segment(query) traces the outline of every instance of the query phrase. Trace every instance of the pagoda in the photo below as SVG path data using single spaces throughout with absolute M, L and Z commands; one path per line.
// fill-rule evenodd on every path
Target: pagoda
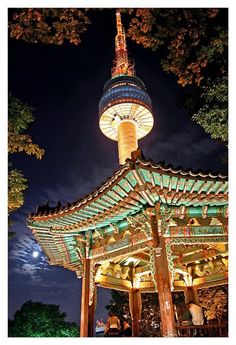
M 129 305 L 132 321 L 133 336 L 139 336 L 142 305 L 141 293 L 154 292 L 159 300 L 161 319 L 161 333 L 164 338 L 177 336 L 172 297 L 173 291 L 184 291 L 186 302 L 190 301 L 198 302 L 198 289 L 228 283 L 228 186 L 227 175 L 186 171 L 145 160 L 138 146 L 138 140 L 148 134 L 153 126 L 152 104 L 143 82 L 135 75 L 133 66 L 128 57 L 125 34 L 121 21 L 120 11 L 116 11 L 117 34 L 115 40 L 115 60 L 111 79 L 104 85 L 104 91 L 99 103 L 99 126 L 104 135 L 118 142 L 119 167 L 108 180 L 87 196 L 63 207 L 39 206 L 35 214 L 30 214 L 27 220 L 27 225 L 44 251 L 51 265 L 58 265 L 73 271 L 82 279 L 81 314 L 80 337 L 94 336 L 94 316 L 96 304 L 96 286 L 128 292 L 129 296 Z

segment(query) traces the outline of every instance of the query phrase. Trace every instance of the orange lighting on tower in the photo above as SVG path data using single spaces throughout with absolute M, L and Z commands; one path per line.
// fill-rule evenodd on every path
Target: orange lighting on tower
M 100 117 L 99 124 L 101 131 L 109 138 L 118 142 L 119 163 L 124 164 L 126 159 L 131 157 L 131 153 L 138 149 L 138 140 L 144 137 L 150 132 L 153 127 L 154 120 L 153 120 L 151 99 L 146 91 L 145 85 L 139 78 L 134 75 L 134 66 L 129 62 L 126 41 L 125 32 L 122 25 L 120 12 L 117 9 L 116 17 L 117 34 L 115 38 L 115 57 L 114 66 L 112 69 L 112 78 L 104 85 L 104 92 L 99 102 L 99 113 Z
M 117 9 L 116 14 L 116 18 L 117 34 L 115 38 L 115 65 L 112 69 L 112 77 L 115 77 L 121 75 L 128 75 L 133 76 L 134 74 L 134 66 L 129 62 L 127 50 L 125 32 L 122 25 L 120 12 Z

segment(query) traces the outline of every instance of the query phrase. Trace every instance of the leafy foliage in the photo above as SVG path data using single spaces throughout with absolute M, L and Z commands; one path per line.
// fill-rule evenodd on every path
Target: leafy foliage
M 202 126 L 206 132 L 210 134 L 213 139 L 218 139 L 224 142 L 228 142 L 228 79 L 226 76 L 221 78 L 217 78 L 215 82 L 210 82 L 205 86 L 202 87 L 202 92 L 201 96 L 204 101 L 203 106 L 199 109 L 197 113 L 193 115 L 192 119 Z
M 218 319 L 219 322 L 221 319 L 227 312 L 228 295 L 226 286 L 221 286 L 223 287 L 217 287 L 204 289 L 200 290 L 199 295 L 199 301 L 201 305 L 205 310 L 204 311 L 205 317 L 206 315 L 207 320 Z
M 8 150 L 9 154 L 20 152 L 24 152 L 28 155 L 35 155 L 37 159 L 41 159 L 45 151 L 37 145 L 33 143 L 30 135 L 23 133 L 28 127 L 28 125 L 34 121 L 33 113 L 33 108 L 24 103 L 10 94 L 9 96 L 8 119 Z M 8 210 L 9 214 L 22 206 L 24 201 L 24 196 L 23 192 L 27 189 L 27 181 L 20 170 L 14 169 L 9 171 L 8 178 Z
M 9 23 L 10 37 L 17 39 L 22 39 L 30 43 L 36 43 L 41 42 L 45 44 L 53 44 L 60 45 L 67 41 L 70 43 L 77 45 L 81 42 L 81 34 L 85 32 L 88 24 L 90 23 L 89 19 L 86 14 L 87 10 L 86 9 L 68 8 L 28 8 L 23 9 L 18 9 L 13 15 Z
M 66 314 L 59 311 L 59 305 L 48 304 L 44 304 L 40 302 L 34 302 L 30 300 L 21 305 L 21 309 L 15 312 L 14 319 L 9 321 L 9 336 L 12 337 L 78 337 L 78 326 L 74 323 L 65 322 Z
M 162 65 L 164 70 L 169 73 L 170 72 L 177 76 L 179 84 L 183 86 L 190 84 L 194 84 L 199 86 L 204 77 L 206 68 L 213 64 L 217 64 L 219 70 L 226 71 L 227 37 L 227 29 L 225 25 L 221 23 L 221 10 L 211 8 L 207 9 L 194 8 L 196 9 L 185 9 L 181 8 L 173 9 L 155 9 L 151 9 L 146 8 L 129 11 L 132 17 L 128 31 L 128 36 L 139 44 L 154 51 L 163 47 L 165 57 L 162 60 Z
M 154 51 L 158 50 L 162 58 L 161 63 L 164 71 L 168 73 L 172 73 L 177 77 L 177 81 L 186 91 L 181 103 L 187 108 L 192 119 L 202 126 L 206 132 L 210 134 L 213 139 L 218 139 L 225 143 L 228 139 L 228 131 L 227 76 L 227 57 L 228 51 L 227 18 L 227 9 L 202 8 L 175 8 L 177 9 L 163 8 L 159 9 L 155 8 L 145 8 L 143 9 L 134 9 L 126 10 L 131 17 L 128 32 L 128 36 L 139 44 Z
M 161 336 L 160 331 L 161 316 L 160 315 L 160 308 L 158 298 L 158 294 L 156 293 L 144 293 L 146 294 L 142 294 L 142 309 L 140 327 L 140 331 L 142 335 L 142 336 L 146 337 L 155 336 Z
M 8 179 L 8 212 L 10 213 L 21 207 L 23 205 L 24 201 L 23 191 L 27 189 L 27 181 L 23 176 L 22 172 L 18 170 L 14 169 L 9 172 Z
M 130 318 L 129 305 L 129 298 L 128 293 L 120 291 L 115 290 L 111 290 L 111 297 L 112 297 L 110 302 L 106 307 L 106 309 L 115 313 L 119 318 L 123 318 L 124 315 L 128 315 Z
M 35 155 L 39 159 L 41 159 L 45 151 L 38 146 L 38 145 L 33 143 L 30 135 L 23 133 L 28 127 L 28 125 L 34 121 L 34 117 L 32 113 L 34 109 L 21 101 L 10 94 L 9 98 L 8 117 L 8 153 L 24 152 L 28 155 Z

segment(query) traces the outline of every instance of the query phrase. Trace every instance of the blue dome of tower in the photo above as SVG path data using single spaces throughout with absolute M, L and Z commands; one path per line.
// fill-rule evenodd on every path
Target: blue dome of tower
M 138 77 L 134 76 L 129 76 L 123 75 L 125 76 L 119 76 L 111 79 L 105 84 L 104 88 L 104 92 L 99 102 L 99 116 L 107 109 L 113 105 L 123 103 L 133 103 L 141 105 L 145 107 L 152 112 L 152 105 L 151 100 L 146 90 L 144 83 Z

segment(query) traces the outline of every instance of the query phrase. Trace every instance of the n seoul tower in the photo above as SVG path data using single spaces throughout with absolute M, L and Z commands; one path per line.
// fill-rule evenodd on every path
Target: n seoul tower
M 130 62 L 128 58 L 125 33 L 122 25 L 120 12 L 116 10 L 116 17 L 117 34 L 115 38 L 115 58 L 114 65 L 112 69 L 112 77 L 107 82 L 104 87 L 102 96 L 99 102 L 99 126 L 104 135 L 113 140 L 118 141 L 119 164 L 123 165 L 126 159 L 131 157 L 131 153 L 138 149 L 138 140 L 146 136 L 151 131 L 154 122 L 152 112 L 152 107 L 151 100 L 141 79 L 135 76 L 134 67 Z

